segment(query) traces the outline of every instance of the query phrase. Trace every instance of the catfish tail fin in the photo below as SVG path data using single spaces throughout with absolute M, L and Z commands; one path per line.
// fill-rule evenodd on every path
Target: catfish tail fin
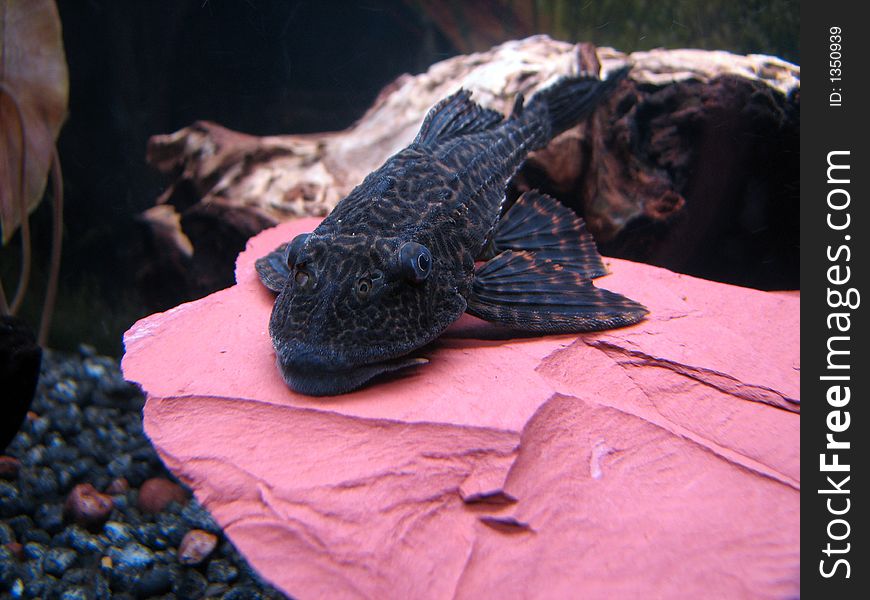
M 562 78 L 552 85 L 534 95 L 530 100 L 527 109 L 537 112 L 545 109 L 549 123 L 551 138 L 572 127 L 591 114 L 599 102 L 608 96 L 629 73 L 631 67 L 624 67 L 611 73 L 607 79 L 602 80 L 597 77 L 588 75 Z

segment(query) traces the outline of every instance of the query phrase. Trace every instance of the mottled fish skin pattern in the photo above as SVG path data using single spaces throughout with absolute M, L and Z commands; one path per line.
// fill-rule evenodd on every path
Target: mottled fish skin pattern
M 510 118 L 478 106 L 463 89 L 433 107 L 414 141 L 365 178 L 312 233 L 300 236 L 256 262 L 263 283 L 278 294 L 269 324 L 280 370 L 290 388 L 309 395 L 332 395 L 354 390 L 379 374 L 427 361 L 407 355 L 431 342 L 466 310 L 484 318 L 534 332 L 583 331 L 637 322 L 646 312 L 639 304 L 591 285 L 591 280 L 605 271 L 581 220 L 546 196 L 528 193 L 514 210 L 505 206 L 505 187 L 530 151 L 544 147 L 550 139 L 588 115 L 596 104 L 626 73 L 604 81 L 588 77 L 565 79 L 533 97 L 524 109 L 520 98 Z M 615 298 L 617 309 L 607 305 L 598 317 L 582 321 L 592 312 L 551 299 L 586 286 L 610 296 L 592 296 L 593 306 Z M 474 261 L 496 255 L 480 269 Z M 582 106 L 567 106 L 577 95 Z M 568 239 L 574 250 L 564 251 Z

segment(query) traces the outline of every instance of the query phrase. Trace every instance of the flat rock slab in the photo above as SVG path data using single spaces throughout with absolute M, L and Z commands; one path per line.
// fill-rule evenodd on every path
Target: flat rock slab
M 267 329 L 273 298 L 257 281 L 253 260 L 319 222 L 305 218 L 267 230 L 251 240 L 237 261 L 236 286 L 137 322 L 125 335 L 124 374 L 147 391 L 144 427 L 167 466 L 191 488 L 254 568 L 266 579 L 294 598 L 667 597 L 794 597 L 799 594 L 799 295 L 762 292 L 701 280 L 641 264 L 607 259 L 611 273 L 597 284 L 645 303 L 652 314 L 634 327 L 592 334 L 507 339 L 502 330 L 467 316 L 459 320 L 430 348 L 430 363 L 351 394 L 317 399 L 291 393 L 280 378 Z

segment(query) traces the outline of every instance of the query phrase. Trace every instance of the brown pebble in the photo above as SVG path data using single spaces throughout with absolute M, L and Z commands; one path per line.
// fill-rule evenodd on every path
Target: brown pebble
M 89 529 L 99 529 L 109 517 L 114 507 L 113 500 L 111 496 L 99 492 L 89 483 L 77 484 L 67 497 L 64 506 L 64 511 L 77 523 Z
M 17 477 L 20 466 L 20 461 L 14 457 L 6 455 L 2 455 L 0 458 L 0 478 L 5 479 L 14 479 Z
M 154 513 L 162 512 L 170 502 L 174 501 L 180 504 L 185 504 L 187 500 L 187 494 L 181 486 L 165 478 L 153 478 L 145 481 L 140 488 L 138 499 L 138 506 L 143 512 Z
M 212 552 L 215 549 L 218 539 L 215 535 L 199 529 L 195 529 L 187 532 L 184 536 L 179 546 L 178 553 L 178 559 L 181 564 L 193 566 L 202 563 Z
M 22 543 L 14 542 L 11 542 L 4 544 L 4 547 L 10 550 L 17 560 L 22 561 L 26 558 L 25 557 Z
M 114 480 L 108 485 L 105 491 L 108 494 L 113 495 L 117 495 L 126 493 L 130 488 L 128 481 L 122 477 Z

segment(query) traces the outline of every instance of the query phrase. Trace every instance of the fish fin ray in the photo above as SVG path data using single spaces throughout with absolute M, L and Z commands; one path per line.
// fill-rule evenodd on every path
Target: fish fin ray
M 586 227 L 585 222 L 570 209 L 551 197 L 536 191 L 527 191 L 514 203 L 499 222 L 495 232 L 494 240 L 497 250 L 531 251 L 540 259 L 548 259 L 589 279 L 594 279 L 607 273 L 595 242 Z
M 288 244 L 286 243 L 279 246 L 271 252 L 255 261 L 255 269 L 262 284 L 268 289 L 276 294 L 282 291 L 290 275 L 290 271 L 285 261 L 284 254 Z
M 631 68 L 625 67 L 611 73 L 605 81 L 592 74 L 583 74 L 578 76 L 561 78 L 557 82 L 534 95 L 529 101 L 526 109 L 532 111 L 546 110 L 547 118 L 550 128 L 550 137 L 554 137 L 560 133 L 572 127 L 589 116 L 600 102 L 612 93 L 622 80 L 626 78 Z
M 591 280 L 548 259 L 543 259 L 530 252 L 507 250 L 478 269 L 468 301 L 467 311 L 477 317 L 517 329 L 550 333 L 569 333 L 600 330 L 629 325 L 640 321 L 649 312 L 643 305 L 622 295 L 594 286 Z
M 461 88 L 459 91 L 437 103 L 427 114 L 421 127 L 414 141 L 415 144 L 424 145 L 434 144 L 450 137 L 482 131 L 492 128 L 502 122 L 504 117 L 501 113 L 481 106 L 470 99 L 471 92 Z

